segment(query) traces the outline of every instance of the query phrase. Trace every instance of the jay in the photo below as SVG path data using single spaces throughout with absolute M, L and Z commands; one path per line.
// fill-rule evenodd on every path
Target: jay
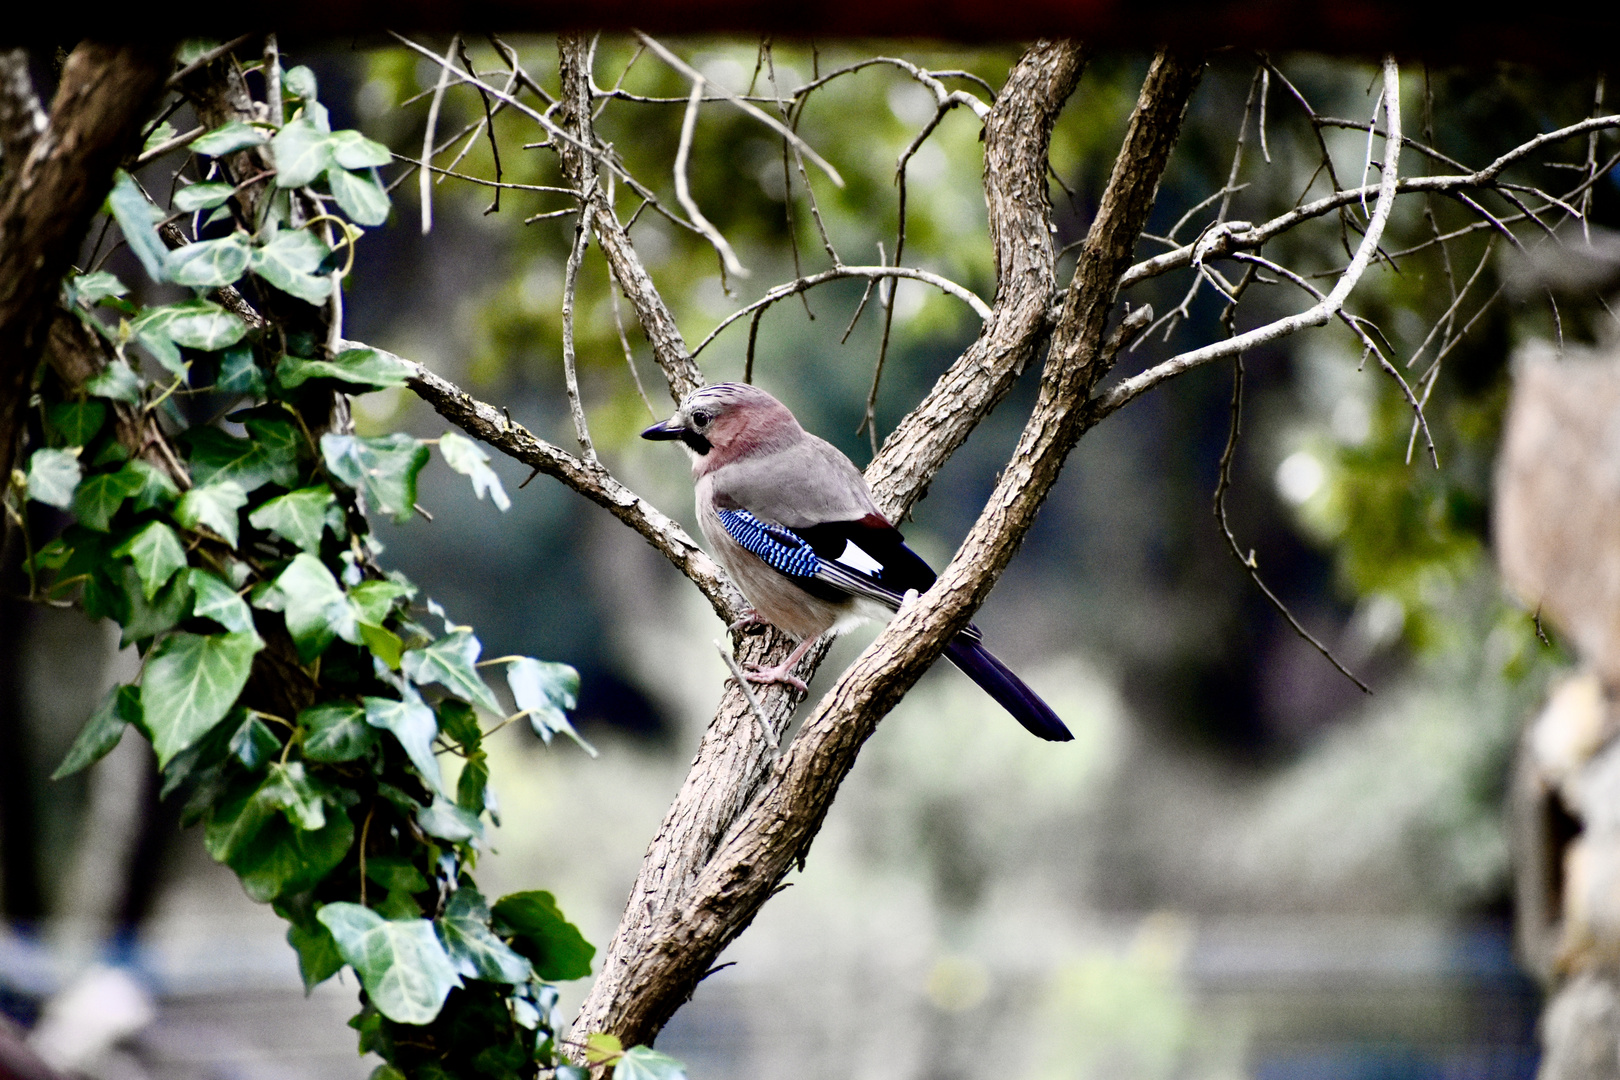
M 644 439 L 681 442 L 692 458 L 699 529 L 754 609 L 747 621 L 768 621 L 800 641 L 784 663 L 747 672 L 748 681 L 807 687 L 790 672 L 823 633 L 840 634 L 869 619 L 888 620 L 910 591 L 926 591 L 937 577 L 878 509 L 862 474 L 840 450 L 802 428 L 788 408 L 768 393 L 749 384 L 723 383 L 703 387 L 687 397 L 670 419 L 641 432 Z M 949 642 L 944 654 L 1036 737 L 1065 742 L 1073 736 L 1053 710 L 981 643 L 979 630 L 971 625 Z

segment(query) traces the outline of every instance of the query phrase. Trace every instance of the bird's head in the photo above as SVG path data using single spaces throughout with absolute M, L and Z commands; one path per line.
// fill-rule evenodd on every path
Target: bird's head
M 693 457 L 694 471 L 700 475 L 722 465 L 756 453 L 768 452 L 803 437 L 803 430 L 789 409 L 767 392 L 748 384 L 723 383 L 703 387 L 685 398 L 671 418 L 641 432 L 645 440 L 680 441 Z

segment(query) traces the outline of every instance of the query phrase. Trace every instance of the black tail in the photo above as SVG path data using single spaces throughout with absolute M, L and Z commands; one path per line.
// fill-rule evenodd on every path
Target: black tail
M 980 643 L 959 634 L 946 648 L 945 655 L 1032 734 L 1047 741 L 1071 741 L 1073 735 L 1052 709 L 1014 673 Z

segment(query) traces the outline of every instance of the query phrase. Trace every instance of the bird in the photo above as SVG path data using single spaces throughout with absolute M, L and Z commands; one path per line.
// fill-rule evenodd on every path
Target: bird
M 806 692 L 806 684 L 790 672 L 822 634 L 841 634 L 869 620 L 888 620 L 911 592 L 922 593 L 937 577 L 877 506 L 860 470 L 838 449 L 803 428 L 790 410 L 770 393 L 748 383 L 716 383 L 690 392 L 671 417 L 642 431 L 644 440 L 679 442 L 691 457 L 699 527 L 712 550 L 754 609 L 733 625 L 767 621 L 798 640 L 798 645 L 780 665 L 751 667 L 744 675 L 750 682 L 784 684 Z M 1036 737 L 1065 742 L 1074 737 L 1055 711 L 983 645 L 979 630 L 970 624 L 947 644 L 945 655 Z

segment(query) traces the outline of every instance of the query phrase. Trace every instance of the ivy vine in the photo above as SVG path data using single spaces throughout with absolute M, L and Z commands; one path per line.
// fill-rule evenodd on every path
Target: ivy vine
M 427 441 L 402 433 L 366 438 L 345 430 L 343 397 L 404 385 L 406 367 L 389 353 L 341 339 L 330 320 L 365 229 L 385 222 L 391 202 L 375 171 L 391 153 L 354 130 L 332 131 L 311 71 L 298 66 L 265 83 L 281 86 L 288 120 L 230 119 L 189 144 L 197 175 L 159 208 L 130 173 L 119 171 L 106 208 L 150 279 L 192 288 L 191 300 L 139 308 L 126 284 L 104 269 L 73 274 L 64 284 L 63 304 L 97 340 L 107 361 L 89 381 L 72 387 L 43 367 L 37 386 L 37 443 L 7 494 L 13 517 L 60 531 L 30 539 L 27 572 L 35 599 L 77 602 L 90 617 L 114 619 L 142 657 L 139 678 L 109 692 L 54 775 L 66 776 L 97 762 L 132 727 L 153 744 L 166 798 L 184 799 L 184 822 L 202 825 L 208 853 L 237 873 L 246 892 L 284 917 L 306 988 L 351 966 L 363 987 L 359 1048 L 381 1055 L 383 1077 L 584 1076 L 558 1049 L 555 983 L 589 976 L 593 949 L 545 891 L 523 892 L 487 902 L 472 879 L 488 821 L 498 823 L 484 741 L 494 728 L 524 718 L 547 743 L 564 734 L 593 754 L 569 722 L 579 683 L 573 668 L 524 656 L 481 660 L 481 642 L 398 572 L 383 569 L 366 514 L 410 519 L 431 448 L 502 511 L 511 504 L 480 445 L 453 430 Z M 671 1080 L 683 1074 L 673 1058 L 597 1035 L 587 1039 L 587 1059 L 632 1080 Z M 518 710 L 507 716 L 483 676 L 500 668 Z M 453 785 L 439 763 L 447 753 L 463 761 Z M 165 124 L 149 133 L 148 149 L 174 137 Z M 66 512 L 26 514 L 25 499 Z M 242 178 L 247 154 L 264 167 Z

